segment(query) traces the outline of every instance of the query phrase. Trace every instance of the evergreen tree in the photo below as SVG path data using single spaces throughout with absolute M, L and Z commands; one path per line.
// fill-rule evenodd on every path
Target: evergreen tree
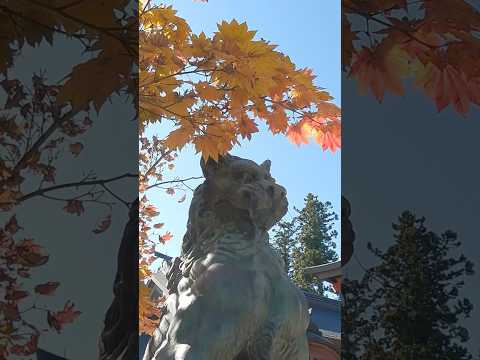
M 334 228 L 335 221 L 338 221 L 338 215 L 332 211 L 332 204 L 329 202 L 320 202 L 316 196 L 310 193 L 305 197 L 305 204 L 302 210 L 295 209 L 298 214 L 295 218 L 295 222 L 298 228 L 298 233 L 296 237 L 296 245 L 292 253 L 292 277 L 294 282 L 301 288 L 307 291 L 322 295 L 328 288 L 313 275 L 305 274 L 303 269 L 310 266 L 321 265 L 339 260 L 335 249 L 336 245 L 333 240 L 337 237 L 337 232 Z
M 367 305 L 361 312 L 355 314 L 346 307 L 344 316 L 350 326 L 352 333 L 347 342 L 354 345 L 344 352 L 344 359 L 375 359 L 379 353 L 381 359 L 404 360 L 465 360 L 473 358 L 463 345 L 469 338 L 468 330 L 458 324 L 460 318 L 468 316 L 473 307 L 468 299 L 459 299 L 459 290 L 464 284 L 460 277 L 473 274 L 473 265 L 464 255 L 452 256 L 451 251 L 462 245 L 454 232 L 447 231 L 440 236 L 426 230 L 424 226 L 425 218 L 419 219 L 409 212 L 404 212 L 399 219 L 399 223 L 392 226 L 395 232 L 395 243 L 384 252 L 374 248 L 369 244 L 369 248 L 380 261 L 379 265 L 368 270 L 361 282 L 345 281 L 343 289 L 345 299 Z M 352 357 L 352 352 L 357 352 L 360 345 L 362 349 L 358 355 Z M 372 324 L 376 324 L 377 330 L 372 328 Z M 376 331 L 373 337 L 371 331 Z
M 296 222 L 294 218 L 293 220 L 289 221 L 280 221 L 272 231 L 271 244 L 272 246 L 283 260 L 285 272 L 289 275 L 291 274 L 292 264 L 292 252 L 295 246 L 296 240 L 295 236 L 296 234 Z

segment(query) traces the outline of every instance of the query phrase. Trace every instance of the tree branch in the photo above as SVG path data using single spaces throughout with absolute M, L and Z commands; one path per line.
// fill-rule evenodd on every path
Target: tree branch
M 7 183 L 15 177 L 27 164 L 30 158 L 40 147 L 57 129 L 62 123 L 70 119 L 74 114 L 70 111 L 62 117 L 55 120 L 53 124 L 41 135 L 28 151 L 25 152 L 25 153 L 13 168 L 12 171 L 12 175 L 9 177 L 0 181 L 0 189 Z
M 200 177 L 189 177 L 189 178 L 173 180 L 156 183 L 146 187 L 146 190 L 148 190 L 152 188 L 161 186 L 166 184 L 170 184 L 181 183 L 187 186 L 188 187 L 185 183 L 187 181 L 201 179 L 205 178 L 202 176 L 198 176 Z
M 392 24 L 377 18 L 373 15 L 367 12 L 364 12 L 348 6 L 343 6 L 347 9 L 351 11 L 351 13 L 359 15 L 376 22 L 386 27 L 402 33 L 411 39 L 433 50 L 448 46 L 452 42 L 448 42 L 442 45 L 436 45 L 430 44 L 421 40 L 414 36 L 410 30 L 404 29 L 397 27 Z
M 45 193 L 61 189 L 69 188 L 73 187 L 77 188 L 83 186 L 100 185 L 104 185 L 121 179 L 128 178 L 138 178 L 138 174 L 125 173 L 127 174 L 120 175 L 112 178 L 104 179 L 92 180 L 67 183 L 37 190 L 23 196 L 17 202 L 22 202 L 31 198 L 45 194 Z

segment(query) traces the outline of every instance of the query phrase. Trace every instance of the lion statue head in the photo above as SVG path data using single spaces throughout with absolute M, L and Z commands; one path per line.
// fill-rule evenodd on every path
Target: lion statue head
M 182 246 L 182 257 L 188 256 L 189 253 L 208 250 L 209 241 L 215 238 L 212 232 L 227 227 L 229 232 L 235 231 L 248 234 L 250 238 L 261 238 L 277 222 L 284 216 L 288 208 L 285 188 L 275 183 L 275 179 L 270 174 L 271 161 L 267 160 L 260 165 L 252 161 L 227 154 L 219 158 L 217 162 L 210 159 L 206 162 L 202 159 L 200 165 L 206 181 L 195 190 L 189 212 L 189 219 Z

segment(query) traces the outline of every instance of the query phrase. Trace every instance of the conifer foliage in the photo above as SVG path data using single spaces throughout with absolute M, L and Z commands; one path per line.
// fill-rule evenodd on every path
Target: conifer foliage
M 305 198 L 304 206 L 301 210 L 294 208 L 298 215 L 290 221 L 284 221 L 279 223 L 273 230 L 272 245 L 279 253 L 285 263 L 285 268 L 295 283 L 301 288 L 307 291 L 321 295 L 323 295 L 326 288 L 321 281 L 317 280 L 314 275 L 305 274 L 303 269 L 310 266 L 320 265 L 333 262 L 338 260 L 338 256 L 335 250 L 336 246 L 334 241 L 338 234 L 334 228 L 336 220 L 338 222 L 338 215 L 332 211 L 332 205 L 329 201 L 325 202 L 320 201 L 316 195 L 309 193 Z
M 344 359 L 399 359 L 463 359 L 473 359 L 463 344 L 469 339 L 468 331 L 457 322 L 463 318 L 468 316 L 473 306 L 468 299 L 460 297 L 460 290 L 464 284 L 462 277 L 473 274 L 473 264 L 464 255 L 454 256 L 453 251 L 461 245 L 456 234 L 450 230 L 438 235 L 425 229 L 425 218 L 418 218 L 410 212 L 404 212 L 393 226 L 395 241 L 385 252 L 368 245 L 369 249 L 380 261 L 379 265 L 368 269 L 360 281 L 344 280 L 343 291 L 345 302 L 343 321 L 348 330 L 344 337 Z

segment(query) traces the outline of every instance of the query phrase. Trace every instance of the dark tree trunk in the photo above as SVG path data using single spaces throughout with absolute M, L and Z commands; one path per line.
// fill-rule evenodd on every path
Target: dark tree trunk
M 342 214 L 341 223 L 341 262 L 342 266 L 346 264 L 350 259 L 353 256 L 355 235 L 352 224 L 350 220 L 351 211 L 351 207 L 349 202 L 346 198 L 342 196 L 341 201 L 341 210 Z
M 139 204 L 137 199 L 132 205 L 129 212 L 129 220 L 125 227 L 118 254 L 117 271 L 113 289 L 114 295 L 113 301 L 106 314 L 104 322 L 104 327 L 99 340 L 99 360 L 131 360 L 138 359 L 138 298 L 139 284 L 138 263 L 139 249 L 138 251 L 139 220 L 138 216 Z

